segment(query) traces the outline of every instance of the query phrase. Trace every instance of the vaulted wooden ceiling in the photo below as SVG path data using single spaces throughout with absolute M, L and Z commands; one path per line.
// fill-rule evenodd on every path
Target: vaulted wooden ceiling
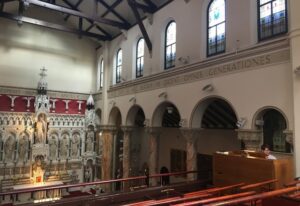
M 123 32 L 125 32 L 131 27 L 138 24 L 144 37 L 149 50 L 153 49 L 149 38 L 142 21 L 145 17 L 151 19 L 151 15 L 172 1 L 173 0 L 0 0 L 0 17 L 17 21 L 20 26 L 24 23 L 26 23 L 58 30 L 73 33 L 79 36 L 86 36 L 94 39 L 99 42 L 104 41 L 109 41 Z

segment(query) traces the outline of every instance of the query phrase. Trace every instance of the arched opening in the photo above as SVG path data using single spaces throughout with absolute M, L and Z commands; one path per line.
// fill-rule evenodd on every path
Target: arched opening
M 129 126 L 133 126 L 134 128 L 131 133 L 130 138 L 130 147 L 129 145 L 130 151 L 130 165 L 129 167 L 131 168 L 129 176 L 134 176 L 143 175 L 139 172 L 142 171 L 142 164 L 147 161 L 148 155 L 144 152 L 148 150 L 148 146 L 143 147 L 145 146 L 143 145 L 149 145 L 144 141 L 147 139 L 147 135 L 145 131 L 145 115 L 143 109 L 138 105 L 133 105 L 129 110 L 126 121 L 126 125 Z
M 258 115 L 255 122 L 256 127 L 263 130 L 263 144 L 267 144 L 269 145 L 271 150 L 277 152 L 281 152 L 290 153 L 291 151 L 291 145 L 290 143 L 286 141 L 286 136 L 284 132 L 287 128 L 287 122 L 285 118 L 282 114 L 282 113 L 277 110 L 273 108 L 269 108 L 261 111 Z
M 123 156 L 123 141 L 124 133 L 121 128 L 122 122 L 122 118 L 120 110 L 116 107 L 112 108 L 112 109 L 110 113 L 109 120 L 109 124 L 112 125 L 116 126 L 116 132 L 114 133 L 113 140 L 113 146 L 112 163 L 113 161 L 112 168 L 112 176 L 114 179 L 118 177 L 120 172 L 121 173 L 122 173 L 123 163 L 122 154 Z
M 144 127 L 145 125 L 145 115 L 143 110 L 140 106 L 136 105 L 132 106 L 129 111 L 127 116 L 126 123 L 127 126 Z
M 197 151 L 197 168 L 199 171 L 198 175 L 198 179 L 208 179 L 212 180 L 212 156 L 214 152 L 219 151 L 227 151 L 238 150 L 242 148 L 242 143 L 237 137 L 237 132 L 234 130 L 237 129 L 236 123 L 237 121 L 237 116 L 232 106 L 229 102 L 224 99 L 220 97 L 209 97 L 199 102 L 195 108 L 191 120 L 191 124 L 192 128 L 197 129 L 195 128 L 201 129 L 197 134 L 197 141 L 196 145 Z
M 195 109 L 192 116 L 192 122 L 191 120 L 192 126 L 193 128 L 214 129 L 236 129 L 237 116 L 236 116 L 235 112 L 230 104 L 226 101 L 220 98 L 214 97 L 205 100 L 199 103 Z
M 178 110 L 176 106 L 173 104 L 169 102 L 164 102 L 158 106 L 155 111 L 153 117 L 153 126 L 157 127 L 172 128 L 179 128 L 180 126 L 180 122 L 181 118 Z
M 181 133 L 180 128 L 181 115 L 178 109 L 175 104 L 170 102 L 166 101 L 158 105 L 154 112 L 152 120 L 152 125 L 160 130 L 157 141 L 158 145 L 158 163 L 157 168 L 164 168 L 168 171 L 173 172 L 186 171 L 186 143 L 185 139 Z M 170 182 L 182 181 L 181 177 L 176 177 L 178 178 L 171 177 Z

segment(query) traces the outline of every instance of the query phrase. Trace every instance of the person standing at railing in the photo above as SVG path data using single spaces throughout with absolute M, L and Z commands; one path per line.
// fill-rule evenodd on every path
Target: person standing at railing
M 262 152 L 266 155 L 265 158 L 269 160 L 275 160 L 278 159 L 274 156 L 270 154 L 270 149 L 269 145 L 265 144 L 264 143 L 261 147 Z

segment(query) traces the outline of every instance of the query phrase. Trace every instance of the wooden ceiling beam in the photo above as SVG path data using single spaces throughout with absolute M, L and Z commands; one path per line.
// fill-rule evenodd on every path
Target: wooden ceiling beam
M 113 8 L 106 3 L 105 1 L 101 0 L 97 0 L 97 2 L 101 3 L 106 9 L 112 13 L 118 18 L 122 21 L 129 26 L 130 26 L 129 22 L 118 13 L 113 9 L 115 8 Z
M 60 6 L 44 2 L 37 0 L 25 0 L 23 1 L 37 6 L 64 13 L 79 17 L 81 17 L 93 21 L 105 24 L 122 29 L 129 29 L 129 26 L 123 23 L 107 19 L 105 19 L 101 17 L 95 17 L 91 15 L 86 14 L 75 10 Z
M 150 0 L 144 0 L 144 2 L 148 5 L 150 5 L 148 6 L 155 10 L 157 9 L 157 6 Z
M 79 11 L 78 7 L 79 7 L 83 0 L 78 0 L 78 2 L 74 5 L 72 5 L 69 1 L 65 0 L 63 0 L 63 2 L 70 6 L 72 9 Z M 68 14 L 64 19 L 66 22 L 68 20 L 71 15 Z
M 107 37 L 110 41 L 112 38 L 112 36 L 107 32 L 99 26 L 95 24 L 94 23 L 92 20 L 86 19 L 90 24 L 90 26 L 84 31 L 89 32 L 95 25 L 97 29 L 107 36 Z M 71 4 L 68 0 L 64 0 L 62 1 L 70 7 L 70 8 L 75 10 L 80 11 L 78 8 L 78 6 Z M 81 1 L 83 0 L 78 0 Z
M 131 8 L 133 12 L 138 24 L 142 34 L 145 40 L 146 44 L 147 45 L 150 56 L 152 56 L 152 44 L 147 32 L 145 28 L 139 13 L 136 6 L 135 7 L 136 2 L 133 0 L 127 0 L 128 4 Z
M 156 10 L 157 9 L 149 6 L 145 6 L 147 5 L 141 4 L 136 2 L 135 4 L 137 8 L 138 8 L 144 11 L 144 12 L 151 13 L 151 14 L 155 12 Z
M 11 14 L 4 12 L 0 12 L 0 17 L 6 18 L 8 19 L 17 21 L 17 22 L 22 24 L 23 22 L 39 26 L 57 30 L 60 31 L 76 34 L 98 39 L 104 41 L 109 40 L 106 36 L 98 34 L 82 31 L 80 31 L 76 29 L 70 28 L 60 25 L 44 21 L 32 18 L 22 16 Z
M 113 9 L 117 6 L 123 1 L 121 0 L 116 0 L 110 7 Z M 108 10 L 102 14 L 101 17 L 105 17 L 110 11 Z

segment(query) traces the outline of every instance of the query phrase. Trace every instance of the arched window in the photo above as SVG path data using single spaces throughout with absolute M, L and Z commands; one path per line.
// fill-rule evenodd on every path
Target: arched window
M 117 52 L 116 61 L 116 83 L 120 83 L 121 81 L 122 64 L 122 51 L 120 48 Z
M 140 38 L 137 44 L 137 48 L 136 61 L 136 78 L 141 77 L 143 76 L 144 62 L 144 39 L 142 38 Z
M 175 66 L 176 52 L 176 25 L 175 21 L 171 21 L 167 26 L 166 28 L 165 37 L 165 69 L 168 69 Z
M 207 17 L 208 21 L 207 26 L 208 26 L 207 31 L 207 56 L 211 56 L 217 54 L 225 52 L 225 0 L 212 0 L 209 5 L 208 8 Z
M 258 36 L 259 40 L 262 40 L 276 36 L 287 32 L 287 4 L 286 0 L 258 0 Z
M 99 75 L 100 81 L 100 89 L 104 88 L 103 87 L 103 79 L 104 65 L 104 61 L 105 60 L 101 59 L 100 64 L 100 75 L 99 73 L 100 77 Z

